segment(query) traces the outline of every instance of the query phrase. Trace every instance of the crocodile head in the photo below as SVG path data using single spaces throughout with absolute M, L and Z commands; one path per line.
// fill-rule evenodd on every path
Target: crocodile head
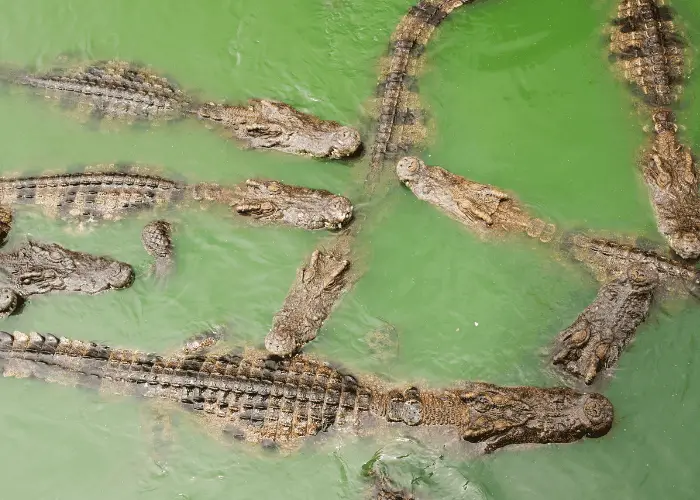
M 507 445 L 534 443 L 567 443 L 586 437 L 601 437 L 610 430 L 613 420 L 613 408 L 608 399 L 598 393 L 587 394 L 564 388 L 506 387 L 486 383 L 477 382 L 466 384 L 465 388 L 440 391 L 420 391 L 413 387 L 402 393 L 388 394 L 385 413 L 387 420 L 412 425 L 449 425 L 457 427 L 461 438 L 469 442 L 484 443 L 484 451 L 488 453 Z
M 396 169 L 396 174 L 401 182 L 411 188 L 423 178 L 426 171 L 426 166 L 423 161 L 415 157 L 404 157 L 397 162 Z
M 232 206 L 239 214 L 249 216 L 263 221 L 283 223 L 293 226 L 312 230 L 319 229 L 340 229 L 346 225 L 352 220 L 353 212 L 353 206 L 347 198 L 336 195 L 328 191 L 288 185 L 275 181 L 248 179 L 246 183 L 241 199 L 235 201 Z
M 266 147 L 283 151 L 288 153 L 323 158 L 339 159 L 350 156 L 357 152 L 361 145 L 361 139 L 358 131 L 350 127 L 344 126 L 334 121 L 322 120 L 314 116 L 304 113 L 282 102 L 263 99 L 253 99 L 250 103 L 252 109 L 256 110 L 258 117 L 255 123 L 247 128 L 251 144 L 255 147 Z
M 127 287 L 133 282 L 134 276 L 133 269 L 128 264 L 106 257 L 96 256 L 86 253 L 70 251 L 56 244 L 50 244 L 29 240 L 12 252 L 0 255 L 0 273 L 5 275 L 4 281 L 10 281 L 22 296 L 59 291 L 76 292 L 93 294 L 112 289 L 119 289 Z

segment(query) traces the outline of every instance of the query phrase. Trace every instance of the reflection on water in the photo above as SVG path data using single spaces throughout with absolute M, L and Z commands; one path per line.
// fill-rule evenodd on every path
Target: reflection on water
M 436 498 L 691 498 L 696 489 L 697 453 L 698 352 L 694 335 L 700 312 L 692 298 L 658 305 L 623 358 L 606 394 L 616 406 L 616 426 L 606 438 L 574 444 L 501 451 L 481 459 L 444 455 L 439 445 L 400 438 L 337 436 L 325 443 L 312 442 L 287 458 L 239 443 L 223 443 L 204 432 L 186 414 L 171 413 L 172 431 L 162 449 L 153 442 L 150 404 L 27 380 L 2 380 L 0 479 L 7 498 L 150 498 L 360 498 L 369 488 L 361 468 L 380 449 L 380 461 L 406 487 L 417 478 L 415 492 Z M 615 10 L 614 2 L 529 3 L 486 0 L 455 12 L 432 40 L 420 89 L 437 131 L 423 159 L 466 177 L 514 191 L 522 202 L 566 228 L 583 227 L 639 234 L 659 241 L 646 192 L 635 166 L 635 153 L 645 139 L 626 88 L 610 73 L 602 30 Z M 397 184 L 380 206 L 360 208 L 379 212 L 358 237 L 367 273 L 345 298 L 308 351 L 357 371 L 377 373 L 390 380 L 447 386 L 465 378 L 505 384 L 559 384 L 543 367 L 542 350 L 594 298 L 597 286 L 585 270 L 528 241 L 483 243 Z M 376 63 L 408 3 L 333 0 L 289 3 L 220 0 L 174 8 L 162 1 L 108 3 L 91 0 L 20 2 L 0 0 L 0 61 L 47 66 L 62 52 L 83 59 L 117 58 L 150 64 L 198 95 L 235 102 L 251 97 L 278 98 L 319 116 L 358 126 L 375 85 Z M 18 214 L 13 243 L 28 234 L 84 251 L 104 253 L 133 264 L 138 276 L 133 288 L 96 297 L 52 296 L 36 298 L 22 315 L 4 320 L 3 329 L 34 330 L 160 352 L 176 348 L 187 335 L 214 325 L 226 326 L 228 344 L 260 346 L 300 264 L 326 235 L 241 223 L 224 212 L 194 210 L 170 213 L 177 253 L 177 271 L 162 285 L 146 276 L 150 262 L 138 238 L 146 219 L 132 219 L 83 230 L 27 212 Z M 119 161 L 153 164 L 165 175 L 190 181 L 238 182 L 259 175 L 355 196 L 367 159 L 337 164 L 241 149 L 186 120 L 166 127 L 104 129 L 78 123 L 37 98 L 0 91 L 3 173 L 59 171 L 73 165 Z M 683 140 L 700 151 L 700 82 L 690 78 L 678 121 L 687 124 Z M 690 41 L 700 40 L 700 16 L 692 0 L 673 1 Z

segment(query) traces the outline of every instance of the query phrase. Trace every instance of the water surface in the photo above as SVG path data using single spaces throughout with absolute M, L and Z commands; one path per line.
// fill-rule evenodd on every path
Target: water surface
M 404 484 L 417 474 L 419 492 L 439 498 L 509 499 L 694 498 L 697 487 L 700 387 L 700 354 L 695 341 L 700 310 L 691 299 L 657 304 L 605 391 L 616 407 L 616 426 L 604 439 L 503 451 L 485 458 L 443 453 L 439 444 L 408 445 L 397 436 L 332 436 L 285 458 L 248 445 L 222 443 L 183 414 L 172 412 L 172 434 L 164 447 L 154 442 L 152 428 L 162 410 L 140 402 L 26 380 L 0 379 L 0 477 L 5 498 L 70 499 L 283 498 L 294 499 L 361 498 L 365 489 L 360 467 L 380 448 L 413 450 L 413 465 L 397 466 Z M 566 228 L 585 227 L 639 235 L 661 243 L 635 159 L 646 138 L 629 92 L 608 67 L 603 29 L 615 10 L 614 1 L 546 0 L 536 3 L 488 0 L 456 11 L 431 41 L 420 89 L 435 128 L 423 158 L 459 174 L 515 192 L 522 201 Z M 584 269 L 557 258 L 547 248 L 525 240 L 484 243 L 396 184 L 361 234 L 359 244 L 368 270 L 307 350 L 355 370 L 379 373 L 388 380 L 446 386 L 466 378 L 505 384 L 559 384 L 547 371 L 543 348 L 594 298 L 597 286 Z M 319 0 L 302 2 L 225 0 L 202 2 L 64 0 L 0 1 L 0 61 L 46 68 L 61 55 L 80 60 L 118 58 L 147 63 L 201 98 L 237 102 L 253 96 L 280 99 L 322 117 L 357 126 L 367 122 L 366 105 L 374 90 L 377 59 L 385 53 L 389 35 L 409 4 L 405 1 Z M 84 230 L 21 211 L 10 244 L 28 235 L 125 260 L 135 265 L 140 278 L 130 290 L 93 297 L 58 296 L 33 299 L 21 315 L 5 320 L 4 329 L 35 330 L 148 350 L 171 351 L 189 334 L 219 323 L 227 326 L 229 344 L 259 346 L 294 277 L 295 269 L 327 234 L 249 225 L 220 210 L 172 212 L 178 249 L 177 272 L 163 287 L 144 276 L 150 262 L 138 238 L 146 217 Z M 366 160 L 334 164 L 277 154 L 242 150 L 191 120 L 148 128 L 108 129 L 70 119 L 59 109 L 25 93 L 1 91 L 2 173 L 61 171 L 82 164 L 127 161 L 146 163 L 177 179 L 237 182 L 252 176 L 270 177 L 356 196 Z M 683 96 L 681 118 L 685 143 L 700 152 L 700 82 L 693 74 Z M 385 323 L 395 324 L 400 340 L 398 356 L 389 363 L 373 356 L 366 334 Z M 700 43 L 700 13 L 693 0 L 674 1 L 690 42 Z

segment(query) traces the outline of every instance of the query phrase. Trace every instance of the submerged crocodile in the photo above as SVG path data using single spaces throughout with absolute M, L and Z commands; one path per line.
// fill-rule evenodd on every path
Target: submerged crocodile
M 10 252 L 0 252 L 0 318 L 5 318 L 14 312 L 29 296 L 57 292 L 96 294 L 109 290 L 126 288 L 132 284 L 134 277 L 133 269 L 127 264 L 107 257 L 69 250 L 57 244 L 41 242 L 29 239 Z
M 236 213 L 259 221 L 287 225 L 311 230 L 320 229 L 340 229 L 352 220 L 353 207 L 349 200 L 326 191 L 289 185 L 274 181 L 252 179 L 229 187 L 211 183 L 187 184 L 151 175 L 120 172 L 84 172 L 80 173 L 11 178 L 0 178 L 0 206 L 37 205 L 49 216 L 87 221 L 119 219 L 131 213 L 193 202 L 222 204 L 231 207 Z
M 399 180 L 409 188 L 418 198 L 435 206 L 451 217 L 482 236 L 499 233 L 523 232 L 546 243 L 551 240 L 556 230 L 554 225 L 529 215 L 513 197 L 493 186 L 478 183 L 464 178 L 437 166 L 428 166 L 420 159 L 413 157 L 405 157 L 397 162 L 396 171 Z
M 700 203 L 698 174 L 694 158 L 689 150 L 679 143 L 677 136 L 677 128 L 672 111 L 661 109 L 653 112 L 654 136 L 650 149 L 644 153 L 642 161 L 642 173 L 648 188 L 659 230 L 667 240 L 670 247 L 681 257 L 687 259 L 697 259 L 700 255 Z
M 618 16 L 613 22 L 610 46 L 611 55 L 627 81 L 633 85 L 645 96 L 645 100 L 652 106 L 668 106 L 677 98 L 681 88 L 680 84 L 684 75 L 684 65 L 683 42 L 676 32 L 672 20 L 671 13 L 662 0 L 622 0 L 618 6 Z
M 581 233 L 570 233 L 563 238 L 562 247 L 576 260 L 585 264 L 592 272 L 598 280 L 604 283 L 619 279 L 624 279 L 627 274 L 627 269 L 632 265 L 639 265 L 651 267 L 659 276 L 660 285 L 666 293 L 685 293 L 689 292 L 700 299 L 700 271 L 693 266 L 684 262 L 670 259 L 657 252 L 640 248 L 631 243 L 592 236 Z
M 597 437 L 607 434 L 613 423 L 613 407 L 605 397 L 597 393 L 587 394 L 564 388 L 503 387 L 481 382 L 465 383 L 462 387 L 442 390 L 388 388 L 377 382 L 342 373 L 323 362 L 301 355 L 286 360 L 258 351 L 247 351 L 243 354 L 217 356 L 200 352 L 166 357 L 35 333 L 28 334 L 0 332 L 0 360 L 5 376 L 27 376 L 74 385 L 97 386 L 105 391 L 164 399 L 180 403 L 203 418 L 247 441 L 291 446 L 301 438 L 337 427 L 366 428 L 371 422 L 412 426 L 433 426 L 455 431 L 463 440 L 482 444 L 481 449 L 487 453 L 508 445 L 531 443 L 573 442 L 584 437 Z
M 223 104 L 196 102 L 171 82 L 146 68 L 121 61 L 101 61 L 93 63 L 65 68 L 56 68 L 46 73 L 35 74 L 16 70 L 5 70 L 1 78 L 12 83 L 34 88 L 41 91 L 45 96 L 87 107 L 93 115 L 126 120 L 171 120 L 191 116 L 219 125 L 230 135 L 242 141 L 252 148 L 273 149 L 287 153 L 317 157 L 342 158 L 356 153 L 361 145 L 359 133 L 354 129 L 329 120 L 323 120 L 301 112 L 284 103 L 261 99 L 251 99 L 246 105 L 238 106 Z
M 654 266 L 635 262 L 624 270 L 626 275 L 602 286 L 595 299 L 571 325 L 557 335 L 552 360 L 553 364 L 559 366 L 567 373 L 590 384 L 602 370 L 614 367 L 627 344 L 633 339 L 637 328 L 646 318 L 652 302 L 653 295 L 659 284 L 659 275 Z
M 141 237 L 143 245 L 148 254 L 154 257 L 155 261 L 153 267 L 154 274 L 158 277 L 164 277 L 170 273 L 174 264 L 174 253 L 172 241 L 172 228 L 169 222 L 162 220 L 155 220 L 146 225 L 142 231 Z
M 316 337 L 317 332 L 343 293 L 352 282 L 350 271 L 350 238 L 346 235 L 341 235 L 335 241 L 333 246 L 327 249 L 322 248 L 314 251 L 309 262 L 297 271 L 296 279 L 284 302 L 282 309 L 274 316 L 272 328 L 265 338 L 265 345 L 270 353 L 282 356 L 291 355 Z

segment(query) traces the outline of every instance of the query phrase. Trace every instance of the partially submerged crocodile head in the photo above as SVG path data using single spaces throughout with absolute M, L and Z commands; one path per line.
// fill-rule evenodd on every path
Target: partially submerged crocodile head
M 398 161 L 396 168 L 396 172 L 400 181 L 411 188 L 423 178 L 424 178 L 424 174 L 427 167 L 423 161 L 415 157 L 404 157 Z
M 56 291 L 94 294 L 112 289 L 119 289 L 127 287 L 133 282 L 134 276 L 133 269 L 128 264 L 106 257 L 68 250 L 56 244 L 27 240 L 23 245 L 9 253 L 0 254 L 0 278 L 14 289 L 22 297 Z
M 246 181 L 244 188 L 233 204 L 233 208 L 240 214 L 250 216 L 260 220 L 271 222 L 283 222 L 290 225 L 307 229 L 340 229 L 349 223 L 353 216 L 353 206 L 348 199 L 325 190 L 313 189 L 285 184 L 275 181 L 251 179 Z
M 480 382 L 467 383 L 463 388 L 440 391 L 420 391 L 413 387 L 403 392 L 393 391 L 387 395 L 384 412 L 387 420 L 412 425 L 450 425 L 458 427 L 461 438 L 469 442 L 485 442 L 484 451 L 488 453 L 507 445 L 534 443 L 569 443 L 585 437 L 599 437 L 605 435 L 611 428 L 614 416 L 613 407 L 608 399 L 597 393 L 587 394 L 564 388 L 506 387 Z
M 251 143 L 255 144 L 268 142 L 271 148 L 294 154 L 307 155 L 312 157 L 337 159 L 349 156 L 355 153 L 361 147 L 361 139 L 358 131 L 350 127 L 344 126 L 335 121 L 323 120 L 311 115 L 299 111 L 285 103 L 264 99 L 252 99 L 249 103 L 252 108 L 256 110 L 261 123 L 250 124 L 247 128 Z
M 250 99 L 247 106 L 235 106 L 213 103 L 203 104 L 193 111 L 198 117 L 216 122 L 231 132 L 235 137 L 248 143 L 250 148 L 272 149 L 292 154 L 322 158 L 340 159 L 355 154 L 361 146 L 361 140 L 359 132 L 353 128 L 328 120 L 324 120 L 302 112 L 282 102 L 264 99 Z

